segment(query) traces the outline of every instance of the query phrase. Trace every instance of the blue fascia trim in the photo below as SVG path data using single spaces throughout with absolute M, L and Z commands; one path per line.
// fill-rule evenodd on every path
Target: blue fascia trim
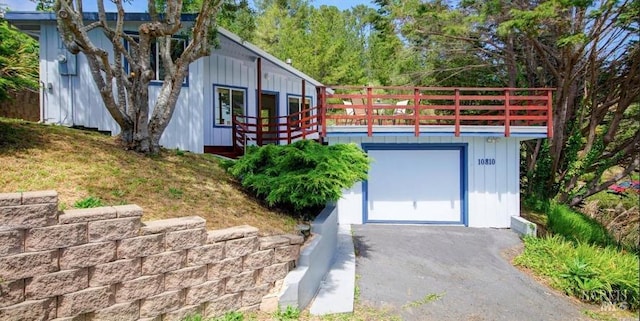
M 5 19 L 11 21 L 56 21 L 56 14 L 52 12 L 38 12 L 16 11 L 13 11 L 5 13 Z M 150 14 L 143 12 L 129 12 L 124 14 L 125 21 L 138 21 L 147 22 L 151 20 Z M 86 21 L 99 21 L 98 12 L 83 12 L 83 19 Z M 181 14 L 181 21 L 195 21 L 198 15 L 199 14 Z M 107 12 L 106 15 L 108 21 L 117 21 L 117 13 L 113 12 Z M 159 13 L 159 19 L 163 19 L 163 15 Z
M 387 221 L 383 220 L 370 220 L 365 223 L 371 223 L 376 224 L 374 223 L 391 224 L 418 224 L 431 225 L 429 224 L 438 225 L 452 225 L 463 226 L 461 225 L 468 226 L 458 221 L 424 221 L 402 220 L 391 220 Z
M 362 143 L 361 146 L 364 151 L 375 150 L 460 150 L 464 147 L 468 147 L 468 143 Z
M 365 224 L 369 222 L 368 217 L 368 178 L 367 180 L 363 180 L 361 184 L 362 196 L 362 223 Z
M 244 112 L 247 116 L 248 106 L 248 87 L 234 86 L 214 83 L 212 86 L 212 93 L 213 97 L 212 101 L 214 105 L 210 106 L 214 109 L 212 114 L 213 116 L 212 123 L 213 121 L 213 128 L 227 129 L 231 129 L 233 127 L 230 125 L 216 125 L 215 121 L 216 101 L 216 88 L 218 87 L 232 89 L 237 89 L 245 91 L 244 100 L 244 104 L 245 108 Z
M 460 182 L 462 187 L 461 190 L 461 219 L 464 226 L 468 226 L 468 143 L 461 144 L 462 147 L 461 152 L 460 170 L 461 172 Z
M 468 161 L 467 157 L 468 153 L 468 143 L 378 143 L 362 143 L 361 146 L 366 153 L 370 150 L 460 150 L 460 198 L 461 206 L 460 221 L 455 222 L 447 221 L 396 221 L 392 220 L 388 221 L 372 220 L 368 220 L 368 180 L 362 181 L 362 190 L 363 195 L 362 199 L 363 207 L 363 223 L 394 223 L 417 224 L 461 224 L 468 227 Z

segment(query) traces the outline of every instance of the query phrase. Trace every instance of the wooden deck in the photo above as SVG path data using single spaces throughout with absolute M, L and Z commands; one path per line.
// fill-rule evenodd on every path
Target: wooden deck
M 552 89 L 544 88 L 451 88 L 429 87 L 366 87 L 343 86 L 318 89 L 318 97 L 323 136 L 333 134 L 364 133 L 368 136 L 412 133 L 415 136 L 441 134 L 452 134 L 456 136 L 471 134 L 501 135 L 508 137 L 514 134 L 543 134 L 547 137 L 552 137 Z
M 552 89 L 546 88 L 451 88 L 429 87 L 375 87 L 341 86 L 317 88 L 317 106 L 292 115 L 270 118 L 233 115 L 233 142 L 235 150 L 240 153 L 247 145 L 288 144 L 300 139 L 320 139 L 329 135 L 344 136 L 408 136 L 502 136 L 549 137 L 553 136 Z

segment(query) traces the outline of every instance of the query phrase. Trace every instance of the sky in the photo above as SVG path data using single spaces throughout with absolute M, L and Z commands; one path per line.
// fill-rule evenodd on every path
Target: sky
M 374 0 L 312 0 L 312 2 L 315 6 L 326 5 L 332 5 L 337 7 L 342 10 L 347 9 L 359 4 L 363 4 L 369 6 L 373 6 L 372 1 Z M 0 5 L 3 7 L 7 7 L 13 11 L 34 11 L 36 4 L 28 0 L 0 0 Z M 128 12 L 142 12 L 146 11 L 147 0 L 134 0 L 131 5 L 125 4 L 125 10 Z M 97 11 L 95 4 L 97 1 L 84 0 L 84 12 L 93 11 Z M 109 1 L 105 1 L 105 5 L 109 4 Z

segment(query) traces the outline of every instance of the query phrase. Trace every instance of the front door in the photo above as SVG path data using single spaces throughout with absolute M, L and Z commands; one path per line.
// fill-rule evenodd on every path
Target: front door
M 263 92 L 261 96 L 261 103 L 263 103 L 259 107 L 258 113 L 260 116 L 262 139 L 262 144 L 278 144 L 278 126 L 277 99 L 277 94 L 273 93 L 267 93 Z

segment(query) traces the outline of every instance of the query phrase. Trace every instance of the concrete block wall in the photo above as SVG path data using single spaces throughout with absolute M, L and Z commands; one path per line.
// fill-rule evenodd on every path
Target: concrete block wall
M 273 288 L 276 282 L 283 280 L 298 258 L 303 237 L 294 235 L 259 237 L 257 228 L 242 226 L 227 229 L 206 231 L 204 219 L 196 216 L 145 222 L 141 222 L 142 209 L 135 205 L 69 210 L 59 213 L 57 209 L 57 193 L 53 191 L 32 192 L 0 194 L 0 320 L 75 320 L 85 321 L 108 320 L 128 321 L 139 320 L 178 320 L 190 314 L 198 313 L 206 317 L 221 315 L 228 311 L 258 309 L 263 299 Z

